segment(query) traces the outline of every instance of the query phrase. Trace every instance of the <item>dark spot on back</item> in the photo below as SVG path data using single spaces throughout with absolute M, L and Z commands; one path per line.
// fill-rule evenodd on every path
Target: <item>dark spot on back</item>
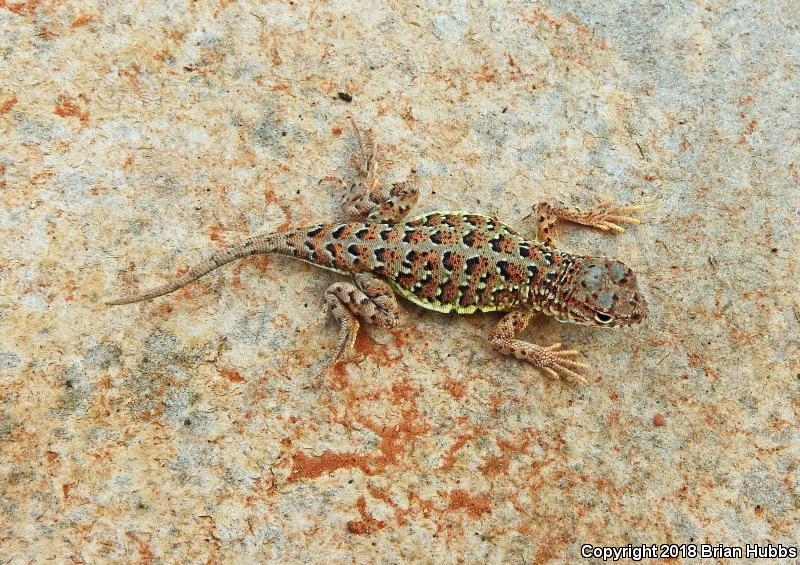
M 459 270 L 463 269 L 464 261 L 464 257 L 458 253 L 447 251 L 443 257 L 442 263 L 444 268 L 449 271 Z
M 496 263 L 497 266 L 500 271 L 500 273 L 504 278 L 508 278 L 508 269 L 509 263 L 506 261 L 501 260 Z
M 441 225 L 443 221 L 441 214 L 434 213 L 429 215 L 425 220 L 424 225 L 434 227 Z
M 441 286 L 441 290 L 440 301 L 443 303 L 454 304 L 459 294 L 457 284 L 453 280 L 449 280 Z
M 448 251 L 444 253 L 442 262 L 443 266 L 446 270 L 451 271 L 453 270 L 453 266 L 452 259 L 453 252 L 449 251 Z
M 397 277 L 397 281 L 400 286 L 406 289 L 411 289 L 417 281 L 416 277 L 411 274 L 402 274 Z
M 412 229 L 405 232 L 403 239 L 403 242 L 410 243 L 413 245 L 419 243 L 424 237 L 424 233 Z
M 479 256 L 469 258 L 466 262 L 467 268 L 467 272 L 470 274 L 475 274 L 485 269 L 488 262 L 485 257 Z

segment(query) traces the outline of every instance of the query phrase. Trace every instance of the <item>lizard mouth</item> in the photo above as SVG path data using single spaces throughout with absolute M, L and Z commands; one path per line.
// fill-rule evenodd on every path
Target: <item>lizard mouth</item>
M 622 326 L 631 326 L 640 324 L 647 316 L 647 309 L 645 304 L 641 303 L 638 307 L 633 310 L 628 316 L 621 316 L 616 318 L 617 325 Z

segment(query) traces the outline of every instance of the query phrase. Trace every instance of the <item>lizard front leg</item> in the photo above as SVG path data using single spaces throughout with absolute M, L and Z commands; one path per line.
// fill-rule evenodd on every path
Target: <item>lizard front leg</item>
M 326 306 L 332 313 L 340 325 L 339 333 L 332 363 L 350 360 L 354 352 L 353 348 L 360 325 L 358 317 L 383 329 L 393 328 L 397 322 L 399 310 L 397 301 L 391 288 L 387 283 L 371 274 L 362 273 L 354 277 L 355 284 L 347 282 L 337 282 L 330 285 L 325 293 Z
M 490 334 L 489 340 L 499 352 L 527 361 L 553 379 L 560 379 L 562 376 L 585 384 L 589 383 L 578 371 L 588 369 L 588 365 L 574 361 L 568 358 L 581 354 L 576 350 L 562 350 L 560 342 L 545 347 L 513 338 L 525 330 L 536 310 L 529 308 L 522 308 L 511 312 L 501 319 Z
M 353 159 L 357 175 L 353 183 L 348 187 L 342 179 L 335 177 L 327 177 L 322 181 L 330 181 L 345 188 L 348 194 L 344 203 L 345 212 L 349 217 L 364 218 L 369 221 L 396 221 L 402 219 L 410 210 L 418 199 L 418 190 L 415 182 L 411 180 L 386 186 L 378 186 L 377 173 L 379 161 L 377 155 L 377 146 L 370 130 L 362 131 L 351 117 L 352 124 L 357 136 L 359 152 Z
M 555 244 L 555 226 L 559 219 L 584 225 L 604 231 L 624 232 L 626 230 L 618 223 L 629 223 L 638 224 L 642 222 L 638 219 L 625 214 L 642 210 L 641 206 L 612 207 L 610 204 L 602 205 L 587 211 L 582 211 L 572 208 L 560 203 L 540 202 L 534 207 L 538 222 L 537 229 L 537 239 L 551 245 Z

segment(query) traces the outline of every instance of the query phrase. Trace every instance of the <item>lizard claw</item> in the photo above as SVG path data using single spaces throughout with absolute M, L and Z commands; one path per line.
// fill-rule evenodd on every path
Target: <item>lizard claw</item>
M 621 233 L 626 229 L 618 224 L 622 223 L 640 224 L 642 220 L 625 214 L 641 210 L 643 206 L 634 206 L 612 207 L 610 203 L 584 213 L 579 223 L 605 231 L 612 230 Z
M 577 371 L 584 371 L 589 369 L 589 365 L 568 359 L 581 354 L 579 350 L 561 350 L 561 343 L 555 343 L 549 346 L 541 348 L 541 355 L 539 361 L 536 366 L 542 369 L 548 377 L 557 380 L 563 377 L 579 382 L 584 385 L 589 384 L 589 381 Z

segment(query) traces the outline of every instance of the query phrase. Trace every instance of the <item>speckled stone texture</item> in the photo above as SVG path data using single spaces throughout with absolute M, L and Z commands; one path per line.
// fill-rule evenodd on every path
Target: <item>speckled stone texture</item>
M 800 539 L 800 360 L 800 78 L 800 4 L 792 0 L 695 2 L 660 1 L 436 2 L 156 2 L 0 0 L 0 562 L 248 563 L 577 563 L 581 544 L 704 543 L 795 543 Z M 494 215 L 531 232 L 530 207 L 545 197 L 583 206 L 606 200 L 643 204 L 646 223 L 616 237 L 571 227 L 559 239 L 565 249 L 620 258 L 635 269 L 651 306 L 643 326 L 606 331 L 541 320 L 529 332 L 531 340 L 580 348 L 597 373 L 588 387 L 549 381 L 521 362 L 494 353 L 485 340 L 498 315 L 446 316 L 405 304 L 397 329 L 364 331 L 356 345 L 364 358 L 313 383 L 337 339 L 334 322 L 315 325 L 325 287 L 338 276 L 286 258 L 257 257 L 228 266 L 175 294 L 146 303 L 105 309 L 107 297 L 165 280 L 207 252 L 246 235 L 340 218 L 338 188 L 318 182 L 327 175 L 349 176 L 355 143 L 347 115 L 374 129 L 382 150 L 382 178 L 397 182 L 416 169 L 422 193 L 418 212 L 461 209 Z

